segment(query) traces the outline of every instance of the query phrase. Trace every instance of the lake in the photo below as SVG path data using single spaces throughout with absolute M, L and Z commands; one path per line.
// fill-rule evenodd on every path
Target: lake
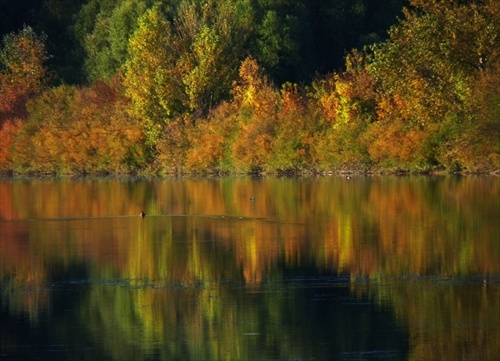
M 3 179 L 0 183 L 0 360 L 411 360 L 500 360 L 500 177 L 329 177 L 310 178 L 224 178 L 152 180 L 122 179 Z

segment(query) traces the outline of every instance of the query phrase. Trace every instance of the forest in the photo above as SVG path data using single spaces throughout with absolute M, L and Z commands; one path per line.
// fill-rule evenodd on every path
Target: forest
M 338 1 L 304 0 L 71 0 L 17 1 L 0 0 L 0 173 L 8 174 L 102 175 L 113 174 L 155 175 L 256 173 L 261 174 L 319 174 L 327 172 L 498 173 L 500 168 L 500 71 L 499 44 L 500 10 L 495 0 L 342 0 Z

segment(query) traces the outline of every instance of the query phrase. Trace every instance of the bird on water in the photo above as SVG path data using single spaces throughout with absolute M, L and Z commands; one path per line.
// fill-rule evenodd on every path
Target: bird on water
M 144 211 L 141 211 L 139 215 L 143 218 L 147 215 L 146 214 Z

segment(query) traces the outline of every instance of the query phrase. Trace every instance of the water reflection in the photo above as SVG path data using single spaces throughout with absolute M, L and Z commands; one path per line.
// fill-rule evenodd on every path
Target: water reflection
M 246 178 L 152 181 L 114 180 L 49 180 L 0 182 L 0 346 L 0 359 L 70 359 L 172 359 L 235 360 L 272 359 L 397 360 L 494 360 L 500 358 L 500 285 L 500 227 L 499 182 L 497 178 L 357 177 L 349 180 L 341 178 L 254 179 Z M 143 218 L 138 215 L 142 209 L 149 215 Z

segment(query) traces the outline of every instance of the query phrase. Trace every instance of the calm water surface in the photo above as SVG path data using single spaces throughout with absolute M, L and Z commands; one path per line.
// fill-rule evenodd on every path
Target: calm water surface
M 266 178 L 262 179 L 240 178 L 147 181 L 125 180 L 2 180 L 0 186 L 0 360 L 479 360 L 500 360 L 500 179 L 491 177 L 356 177 L 352 179 L 325 177 L 290 179 Z M 148 214 L 144 219 L 138 215 L 142 209 Z

